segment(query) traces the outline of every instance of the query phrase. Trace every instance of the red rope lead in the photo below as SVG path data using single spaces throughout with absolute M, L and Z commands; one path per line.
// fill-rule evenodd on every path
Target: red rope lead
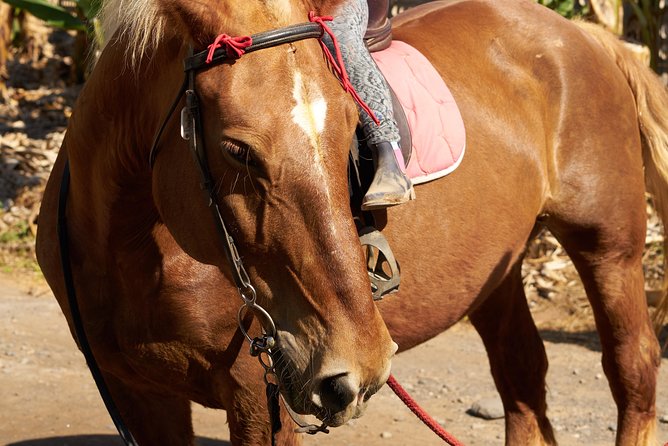
M 422 409 L 396 380 L 393 375 L 390 375 L 387 381 L 388 385 L 394 392 L 415 415 L 436 434 L 447 443 L 452 446 L 464 446 L 450 434 L 428 414 Z
M 309 11 L 309 20 L 320 25 L 325 33 L 331 37 L 335 50 L 335 57 L 330 51 L 321 38 L 319 41 L 323 52 L 330 66 L 340 82 L 344 90 L 350 94 L 357 103 L 372 119 L 378 125 L 380 122 L 370 108 L 360 97 L 349 80 L 341 54 L 338 42 L 331 29 L 326 25 L 325 21 L 330 21 L 334 18 L 330 16 L 317 16 L 314 11 Z
M 232 37 L 226 34 L 221 34 L 217 36 L 212 44 L 208 46 L 209 52 L 206 61 L 207 64 L 211 63 L 216 49 L 222 47 L 221 42 L 226 46 L 227 56 L 230 57 L 240 58 L 245 53 L 244 49 L 252 45 L 252 38 L 249 36 Z

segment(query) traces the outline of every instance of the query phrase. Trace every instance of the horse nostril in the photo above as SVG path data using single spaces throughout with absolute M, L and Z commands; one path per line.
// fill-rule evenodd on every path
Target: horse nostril
M 350 405 L 357 397 L 358 389 L 352 385 L 347 373 L 344 373 L 323 379 L 320 386 L 320 399 L 324 408 L 334 413 L 342 411 Z

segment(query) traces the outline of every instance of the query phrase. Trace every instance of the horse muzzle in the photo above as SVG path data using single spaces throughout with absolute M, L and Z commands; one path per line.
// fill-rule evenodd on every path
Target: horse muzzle
M 325 416 L 318 417 L 329 426 L 336 427 L 344 424 L 352 418 L 358 418 L 365 412 L 369 398 L 377 392 L 387 378 L 379 380 L 383 381 L 370 386 L 360 386 L 350 373 L 342 373 L 321 380 L 315 387 L 315 391 L 310 395 L 310 402 L 317 408 L 316 417 L 319 413 Z M 389 377 L 389 366 L 387 373 Z
M 283 397 L 288 405 L 296 412 L 303 415 L 313 415 L 331 427 L 336 427 L 344 424 L 351 419 L 360 417 L 366 409 L 368 400 L 384 385 L 390 374 L 390 360 L 396 351 L 396 344 L 392 343 L 391 356 L 385 360 L 382 369 L 364 374 L 358 372 L 352 367 L 322 367 L 315 374 L 295 373 L 294 363 L 289 358 L 288 352 L 279 350 L 280 358 L 277 362 L 277 370 Z M 313 370 L 310 364 L 302 370 Z

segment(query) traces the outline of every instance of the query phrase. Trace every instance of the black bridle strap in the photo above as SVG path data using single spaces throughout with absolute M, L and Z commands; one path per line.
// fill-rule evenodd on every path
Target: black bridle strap
M 168 123 L 170 118 L 176 109 L 181 100 L 184 93 L 187 87 L 188 83 L 188 78 L 189 77 L 185 76 L 181 86 L 170 107 L 168 111 L 164 117 L 161 125 L 159 129 L 156 133 L 153 140 L 149 156 L 149 167 L 152 168 L 154 164 L 157 153 L 157 146 Z
M 244 49 L 244 53 L 248 53 L 277 46 L 311 38 L 320 39 L 323 35 L 323 30 L 320 24 L 316 23 L 302 23 L 264 32 L 258 33 L 251 36 L 252 44 Z M 184 63 L 184 71 L 195 71 L 229 61 L 236 59 L 235 55 L 230 54 L 224 45 L 214 51 L 211 63 L 205 63 L 210 50 L 201 51 L 186 59 Z
M 249 279 L 241 262 L 237 249 L 224 221 L 219 207 L 213 179 L 210 171 L 204 141 L 197 141 L 203 133 L 198 97 L 195 91 L 194 79 L 195 71 L 188 71 L 186 77 L 187 88 L 185 92 L 188 115 L 192 122 L 191 126 L 193 130 L 188 140 L 191 154 L 200 174 L 201 182 L 201 187 L 207 194 L 208 206 L 211 210 L 216 228 L 223 242 L 223 246 L 226 257 L 232 268 L 232 276 L 238 289 L 242 294 L 251 287 Z
M 221 213 L 213 180 L 210 170 L 204 141 L 199 141 L 203 131 L 198 98 L 195 87 L 195 76 L 198 70 L 212 65 L 217 60 L 219 64 L 235 58 L 227 55 L 226 47 L 216 48 L 211 64 L 207 64 L 208 51 L 201 52 L 186 59 L 184 85 L 175 99 L 167 119 L 181 99 L 181 95 L 185 88 L 185 98 L 189 132 L 188 144 L 193 159 L 199 170 L 202 189 L 207 193 L 208 205 L 212 213 L 215 226 L 223 242 L 223 247 L 226 257 L 232 268 L 232 276 L 242 298 L 246 303 L 250 297 L 255 302 L 255 291 L 246 272 L 233 239 L 228 230 Z M 252 36 L 253 44 L 245 48 L 245 53 L 251 51 L 292 42 L 302 39 L 322 37 L 322 26 L 317 23 L 307 23 Z M 278 394 L 268 386 L 267 391 L 271 428 L 272 444 L 280 427 Z M 290 416 L 299 427 L 298 432 L 313 434 L 320 432 L 329 433 L 325 423 L 319 426 L 307 423 L 286 404 Z M 151 163 L 155 160 L 156 148 L 159 138 L 158 134 L 151 150 Z M 215 55 L 220 52 L 226 56 Z M 165 127 L 164 122 L 159 131 Z
M 79 345 L 107 410 L 122 439 L 127 446 L 134 446 L 138 445 L 124 422 L 120 413 L 113 399 L 93 353 L 84 328 L 76 295 L 69 253 L 69 241 L 67 227 L 66 206 L 70 182 L 70 176 L 69 161 L 66 161 L 61 182 L 58 206 L 57 223 L 57 229 L 64 280 L 70 309 L 71 318 Z

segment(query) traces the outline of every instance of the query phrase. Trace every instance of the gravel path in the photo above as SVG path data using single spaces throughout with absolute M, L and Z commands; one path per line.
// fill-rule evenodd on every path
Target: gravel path
M 0 277 L 0 445 L 23 446 L 121 446 L 102 404 L 81 355 L 76 349 L 56 302 L 43 286 L 35 287 L 28 294 L 12 281 Z M 395 361 L 393 370 L 396 377 L 425 408 L 455 436 L 469 446 L 503 445 L 503 419 L 488 421 L 466 414 L 476 401 L 497 399 L 483 346 L 470 324 L 462 323 L 437 338 L 399 356 Z M 600 354 L 595 335 L 589 332 L 565 334 L 558 331 L 542 330 L 551 367 L 548 377 L 550 415 L 561 445 L 609 445 L 614 443 L 615 411 L 599 361 Z M 438 445 L 442 442 L 418 421 L 386 386 L 371 400 L 369 409 L 363 417 L 325 435 L 306 438 L 305 445 L 342 446 L 375 446 Z M 228 437 L 224 412 L 203 409 L 197 405 L 195 409 L 195 428 L 202 446 L 224 446 Z M 658 435 L 662 445 L 668 439 L 668 356 L 664 355 L 657 402 L 664 422 L 659 423 Z

